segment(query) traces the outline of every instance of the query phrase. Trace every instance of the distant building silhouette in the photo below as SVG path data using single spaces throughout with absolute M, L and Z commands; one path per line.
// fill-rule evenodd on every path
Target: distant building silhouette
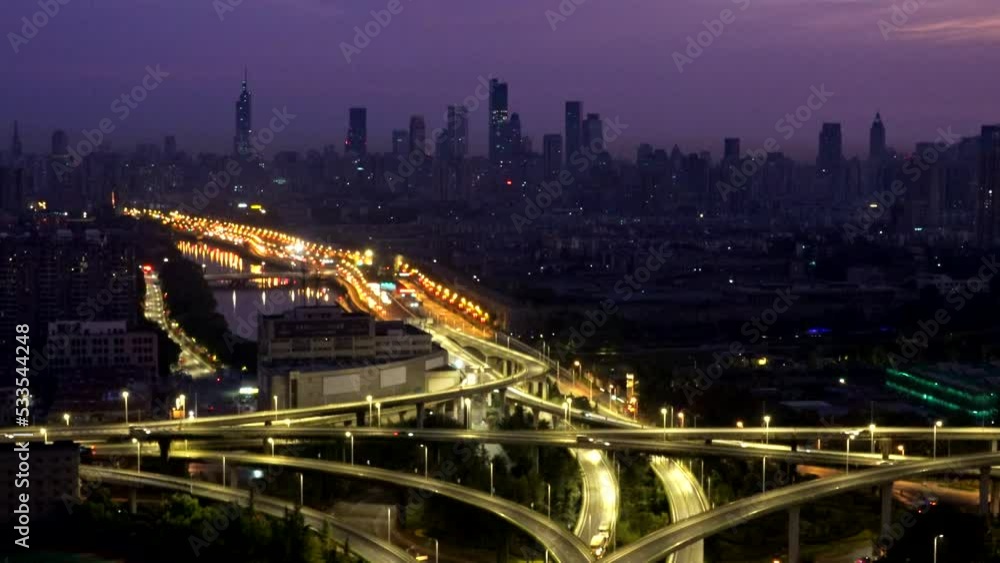
M 349 109 L 349 126 L 345 143 L 345 154 L 352 154 L 356 157 L 362 157 L 366 155 L 367 151 L 367 110 L 363 107 L 354 107 Z
M 409 151 L 409 132 L 405 129 L 397 129 L 392 131 L 392 152 L 394 156 L 401 157 L 405 159 Z
M 1000 125 L 987 125 L 982 127 L 978 157 L 976 232 L 978 242 L 982 246 L 988 246 L 993 244 L 1000 229 L 998 222 L 1000 216 L 997 212 L 997 198 L 1000 191 Z
M 603 124 L 599 114 L 595 113 L 589 113 L 583 123 L 583 142 L 586 149 L 596 155 L 604 151 Z
M 505 157 L 510 154 L 507 138 L 507 125 L 509 118 L 509 108 L 508 85 L 493 78 L 490 82 L 489 103 L 489 125 L 488 129 L 489 141 L 489 148 L 488 152 L 489 160 L 495 165 L 500 165 Z
M 574 153 L 581 151 L 583 147 L 582 126 L 582 102 L 578 101 L 567 101 L 565 105 L 565 159 L 567 166 Z
M 422 154 L 426 154 L 426 127 L 423 115 L 414 115 L 410 117 L 409 138 L 409 152 L 412 154 L 418 152 Z
M 252 129 L 251 115 L 252 99 L 252 95 L 248 87 L 248 76 L 247 69 L 245 68 L 240 94 L 236 104 L 235 121 L 236 119 L 236 132 L 234 138 L 234 154 L 243 158 L 249 157 L 253 151 L 251 143 Z
M 874 160 L 882 160 L 887 156 L 886 135 L 886 131 L 879 112 L 877 113 L 870 129 L 869 159 Z
M 561 171 L 563 162 L 562 147 L 563 140 L 561 135 L 555 134 L 548 134 L 543 136 L 543 151 L 544 175 L 546 180 L 551 180 L 557 177 Z

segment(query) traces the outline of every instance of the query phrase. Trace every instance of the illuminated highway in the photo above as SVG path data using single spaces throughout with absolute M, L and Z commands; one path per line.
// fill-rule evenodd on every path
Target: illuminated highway
M 206 350 L 195 342 L 174 323 L 165 316 L 165 310 L 162 292 L 157 275 L 153 272 L 145 272 L 144 277 L 146 290 L 144 304 L 144 314 L 147 319 L 158 324 L 171 340 L 180 347 L 180 369 L 195 378 L 212 376 L 216 369 Z
M 199 451 L 177 451 L 171 456 L 186 459 L 206 459 L 221 460 L 224 454 L 229 463 L 248 465 L 286 467 L 320 472 L 343 477 L 375 481 L 427 491 L 484 509 L 506 521 L 537 540 L 551 551 L 557 560 L 565 563 L 592 560 L 589 551 L 584 543 L 541 513 L 484 492 L 439 480 L 401 472 L 329 461 L 304 459 L 294 457 Z
M 709 503 L 700 485 L 693 475 L 676 460 L 657 456 L 651 460 L 651 467 L 664 488 L 668 500 L 671 523 L 676 523 L 709 510 Z M 671 554 L 668 558 L 668 563 L 704 563 L 704 541 L 698 541 Z
M 680 521 L 647 536 L 619 550 L 607 559 L 608 563 L 621 561 L 630 563 L 652 561 L 727 529 L 753 520 L 767 514 L 808 503 L 851 490 L 869 487 L 905 478 L 979 468 L 983 466 L 1000 464 L 1000 453 L 989 453 L 894 465 L 825 478 L 784 487 L 736 501 Z
M 145 472 L 127 471 L 90 466 L 80 466 L 81 479 L 94 483 L 141 488 L 157 488 L 189 493 L 195 496 L 221 502 L 238 503 L 242 506 L 248 506 L 250 499 L 249 491 L 175 477 Z M 403 562 L 412 563 L 416 559 L 403 550 L 318 510 L 302 507 L 301 513 L 307 525 L 317 531 L 322 531 L 326 523 L 341 546 L 349 541 L 352 552 L 370 561 Z M 294 504 L 282 499 L 254 494 L 254 510 L 280 518 L 284 517 L 287 510 L 294 508 Z

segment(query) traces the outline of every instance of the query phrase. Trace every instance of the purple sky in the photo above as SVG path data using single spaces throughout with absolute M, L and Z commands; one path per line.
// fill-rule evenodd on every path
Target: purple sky
M 872 115 L 880 109 L 887 126 L 889 145 L 908 151 L 916 140 L 933 140 L 940 126 L 971 134 L 983 123 L 1000 121 L 997 102 L 1000 91 L 1000 10 L 993 0 L 927 0 L 885 41 L 877 21 L 891 17 L 892 0 L 586 0 L 553 32 L 544 11 L 558 9 L 560 0 L 401 0 L 404 9 L 348 65 L 339 46 L 371 19 L 369 10 L 386 8 L 390 0 L 245 0 L 221 21 L 210 0 L 71 0 L 17 55 L 8 42 L 0 49 L 5 87 L 0 90 L 1 148 L 7 149 L 11 121 L 18 118 L 28 150 L 46 150 L 52 129 L 65 128 L 74 142 L 106 116 L 118 125 L 110 140 L 116 149 L 131 149 L 137 141 L 161 142 L 164 134 L 175 134 L 183 150 L 221 152 L 230 149 L 242 65 L 249 65 L 258 128 L 271 108 L 286 106 L 297 118 L 272 147 L 299 150 L 343 141 L 349 105 L 368 106 L 370 149 L 386 150 L 392 128 L 406 128 L 410 114 L 424 113 L 429 130 L 441 126 L 444 107 L 473 94 L 479 76 L 495 75 L 509 82 L 512 110 L 520 112 L 525 132 L 539 149 L 542 133 L 562 133 L 562 109 L 565 99 L 583 99 L 585 111 L 618 118 L 630 127 L 609 149 L 630 156 L 640 142 L 720 153 L 723 136 L 741 136 L 744 149 L 756 147 L 774 133 L 775 121 L 805 102 L 811 86 L 823 84 L 836 95 L 782 148 L 793 155 L 813 158 L 821 121 L 842 121 L 848 155 L 865 148 Z M 156 65 L 173 74 L 122 123 L 110 109 L 113 100 L 140 83 L 147 65 Z M 736 18 L 693 63 L 678 72 L 671 56 L 728 7 Z M 39 11 L 37 0 L 2 0 L 0 10 L 3 34 L 21 31 L 21 18 Z M 481 108 L 470 117 L 473 151 L 483 153 L 487 110 Z

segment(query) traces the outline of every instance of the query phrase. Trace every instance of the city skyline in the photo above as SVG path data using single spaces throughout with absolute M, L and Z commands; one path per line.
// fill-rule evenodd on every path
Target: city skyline
M 435 6 L 414 9 L 407 4 L 348 64 L 340 48 L 373 18 L 368 12 L 342 3 L 305 1 L 219 15 L 209 8 L 183 5 L 164 11 L 160 2 L 142 2 L 128 15 L 136 23 L 96 35 L 85 30 L 88 49 L 64 55 L 69 44 L 78 44 L 87 22 L 114 21 L 115 11 L 99 5 L 69 4 L 36 37 L 3 55 L 18 73 L 38 85 L 37 91 L 14 90 L 0 94 L 7 124 L 18 119 L 27 152 L 40 152 L 54 129 L 65 129 L 73 139 L 108 115 L 109 103 L 140 80 L 146 64 L 160 64 L 172 74 L 162 90 L 149 98 L 109 140 L 117 149 L 174 135 L 183 151 L 223 152 L 231 143 L 231 102 L 243 65 L 248 65 L 257 108 L 282 107 L 309 116 L 273 146 L 275 150 L 304 150 L 342 142 L 347 126 L 347 107 L 368 107 L 370 151 L 389 152 L 392 130 L 405 126 L 410 115 L 424 115 L 430 130 L 446 126 L 445 109 L 473 93 L 479 78 L 495 77 L 510 85 L 510 112 L 517 112 L 537 148 L 544 134 L 563 133 L 563 107 L 566 100 L 582 100 L 586 110 L 633 125 L 609 150 L 616 155 L 631 155 L 641 143 L 719 153 L 723 137 L 741 137 L 745 146 L 757 145 L 773 133 L 773 123 L 802 103 L 812 86 L 824 84 L 838 95 L 788 143 L 786 152 L 798 158 L 813 156 L 822 122 L 842 122 L 845 155 L 864 155 L 872 116 L 880 111 L 886 121 L 888 146 L 905 152 L 943 126 L 973 136 L 982 124 L 993 122 L 990 84 L 982 84 L 980 68 L 989 68 L 991 55 L 980 46 L 995 41 L 996 19 L 971 2 L 925 3 L 885 39 L 878 20 L 892 21 L 892 4 L 874 7 L 827 1 L 823 19 L 796 1 L 751 1 L 743 12 L 737 2 L 684 2 L 665 13 L 649 2 L 638 1 L 619 7 L 585 2 L 563 21 L 546 19 L 559 4 L 506 3 L 503 15 L 494 7 L 441 9 Z M 736 20 L 680 73 L 671 57 L 726 7 L 737 12 Z M 167 21 L 183 17 L 196 33 L 180 47 L 162 31 L 142 32 L 142 58 L 116 49 L 151 21 Z M 470 154 L 486 155 L 486 110 L 470 112 Z M 0 8 L 9 32 L 37 6 L 21 1 Z M 321 49 L 305 49 L 324 25 L 329 27 Z M 840 32 L 805 38 L 807 26 L 830 28 Z M 75 105 L 55 102 L 55 92 L 74 91 Z M 439 39 L 426 26 L 451 33 Z M 922 69 L 936 64 L 933 80 Z M 518 42 L 500 41 L 516 32 Z M 922 65 L 908 63 L 917 55 Z

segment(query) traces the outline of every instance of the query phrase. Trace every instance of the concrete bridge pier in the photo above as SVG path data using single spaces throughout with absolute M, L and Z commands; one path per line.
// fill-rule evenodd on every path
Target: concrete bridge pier
M 985 466 L 980 469 L 979 503 L 979 514 L 982 516 L 986 516 L 990 514 L 990 500 L 989 496 L 991 491 L 991 466 Z
M 425 404 L 422 402 L 416 404 L 416 420 L 417 428 L 424 428 L 424 424 L 426 415 L 426 411 Z
M 881 452 L 883 460 L 889 460 L 889 457 L 892 450 L 892 445 L 891 438 L 879 438 L 879 448 Z
M 800 563 L 800 506 L 795 506 L 788 509 L 789 520 L 788 527 L 788 563 Z
M 366 406 L 365 408 L 359 409 L 355 412 L 356 418 L 356 427 L 362 427 L 366 426 L 367 422 L 367 417 L 368 409 Z
M 889 482 L 887 483 L 883 483 L 880 488 L 881 506 L 881 530 L 888 530 L 892 524 L 892 498 L 893 482 Z
M 992 490 L 990 499 L 991 501 L 991 514 L 995 517 L 1000 516 L 1000 480 L 996 479 L 992 479 Z
M 129 509 L 130 513 L 134 515 L 137 514 L 137 489 L 133 487 L 128 489 L 128 493 Z
M 166 462 L 169 458 L 169 453 L 170 449 L 171 439 L 167 438 L 161 438 L 157 440 L 159 447 L 159 453 L 161 462 Z

